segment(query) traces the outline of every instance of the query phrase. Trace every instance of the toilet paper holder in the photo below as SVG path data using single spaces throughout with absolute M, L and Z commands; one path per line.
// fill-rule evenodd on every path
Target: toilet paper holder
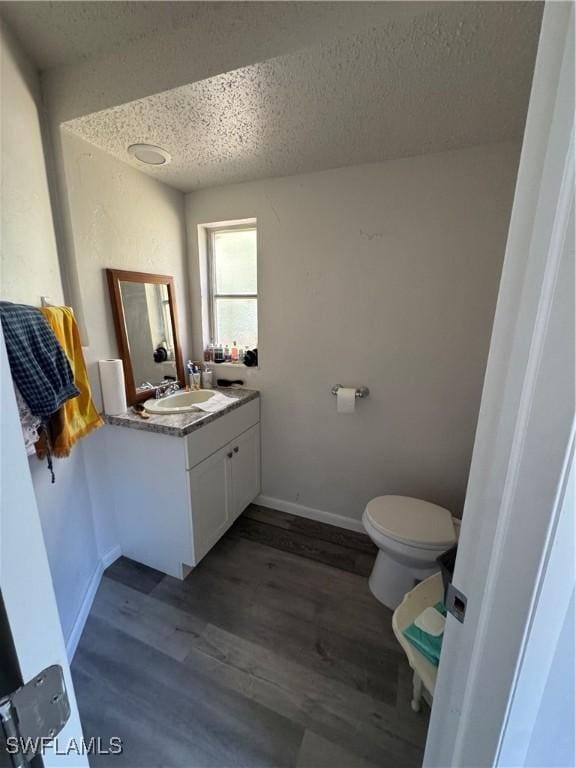
M 362 386 L 355 389 L 355 398 L 365 398 L 369 396 L 370 392 L 369 388 L 365 386 Z M 338 391 L 342 385 L 337 385 L 331 388 L 331 394 L 337 397 Z

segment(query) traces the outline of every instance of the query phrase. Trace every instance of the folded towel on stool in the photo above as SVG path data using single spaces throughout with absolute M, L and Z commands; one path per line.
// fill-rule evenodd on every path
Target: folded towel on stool
M 415 648 L 431 663 L 438 667 L 441 650 L 445 623 L 446 611 L 443 602 L 438 602 L 435 606 L 426 608 L 403 632 L 404 635 Z

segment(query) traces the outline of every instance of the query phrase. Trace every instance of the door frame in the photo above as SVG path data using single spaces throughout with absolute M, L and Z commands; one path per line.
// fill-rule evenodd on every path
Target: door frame
M 0 648 L 0 655 L 13 651 L 12 668 L 5 671 L 14 676 L 14 665 L 17 661 L 21 679 L 25 684 L 37 676 L 44 668 L 56 664 L 62 668 L 70 706 L 70 717 L 57 738 L 46 749 L 41 761 L 46 768 L 88 768 L 87 756 L 70 747 L 72 742 L 82 748 L 82 729 L 48 562 L 37 504 L 6 350 L 3 332 L 0 326 L 0 586 L 5 612 Z
M 570 270 L 574 252 L 574 7 L 572 3 L 547 3 L 545 7 L 509 232 L 468 485 L 454 583 L 469 598 L 464 625 L 449 615 L 423 766 L 488 766 L 497 765 L 510 707 L 548 562 L 565 489 L 574 434 L 574 285 Z

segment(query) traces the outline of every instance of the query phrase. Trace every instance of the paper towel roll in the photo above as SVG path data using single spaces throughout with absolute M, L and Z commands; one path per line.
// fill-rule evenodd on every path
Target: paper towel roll
M 124 374 L 122 361 L 118 359 L 99 360 L 99 368 L 103 402 L 104 410 L 107 415 L 116 415 L 125 412 L 127 409 Z
M 337 394 L 337 412 L 344 414 L 355 413 L 356 392 L 355 388 L 347 388 L 339 387 Z

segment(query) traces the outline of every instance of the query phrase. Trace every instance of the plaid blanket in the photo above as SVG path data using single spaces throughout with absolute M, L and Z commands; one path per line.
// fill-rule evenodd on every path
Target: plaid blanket
M 43 419 L 58 411 L 66 401 L 79 395 L 68 359 L 50 326 L 40 311 L 30 306 L 0 302 L 0 317 L 5 338 L 9 362 L 13 379 L 21 394 L 33 414 Z

